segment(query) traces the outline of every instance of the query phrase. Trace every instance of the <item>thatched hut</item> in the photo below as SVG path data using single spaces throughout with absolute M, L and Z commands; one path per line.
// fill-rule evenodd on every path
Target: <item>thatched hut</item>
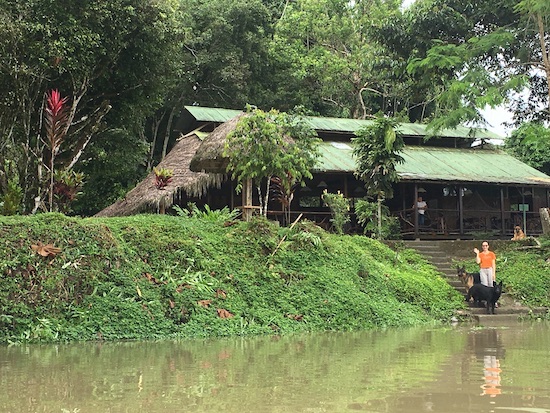
M 189 167 L 191 171 L 199 172 L 218 173 L 225 173 L 229 162 L 228 158 L 223 157 L 223 152 L 226 139 L 229 134 L 234 131 L 239 120 L 247 114 L 242 113 L 215 128 L 203 141 L 198 148 L 190 163 Z
M 162 212 L 173 203 L 183 191 L 189 197 L 202 197 L 211 186 L 220 187 L 225 175 L 219 173 L 192 172 L 189 167 L 191 161 L 202 142 L 197 133 L 194 131 L 180 138 L 176 144 L 164 159 L 159 163 L 158 167 L 173 171 L 172 181 L 165 187 L 159 190 L 155 185 L 155 175 L 153 171 L 122 199 L 99 212 L 95 216 L 100 217 L 127 216 L 149 210 Z

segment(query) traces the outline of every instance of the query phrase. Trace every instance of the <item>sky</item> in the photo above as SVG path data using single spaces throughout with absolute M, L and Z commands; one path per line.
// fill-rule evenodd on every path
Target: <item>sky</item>
M 514 129 L 507 128 L 502 125 L 503 122 L 511 121 L 513 115 L 503 107 L 498 107 L 494 109 L 488 108 L 481 112 L 489 124 L 487 125 L 487 129 L 504 137 L 508 136 L 512 131 Z

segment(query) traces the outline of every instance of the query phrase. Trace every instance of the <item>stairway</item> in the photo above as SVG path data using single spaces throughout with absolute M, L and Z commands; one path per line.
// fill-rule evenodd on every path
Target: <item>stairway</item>
M 457 269 L 456 264 L 453 264 L 453 260 L 462 260 L 463 257 L 455 256 L 453 250 L 457 251 L 456 255 L 458 255 L 458 251 L 462 249 L 456 244 L 458 241 L 421 240 L 420 240 L 414 241 L 403 241 L 406 247 L 415 250 L 425 257 L 427 261 L 434 265 L 438 270 L 443 278 L 460 293 L 465 295 L 466 293 L 464 286 L 457 276 Z
M 464 286 L 457 276 L 457 265 L 453 261 L 460 261 L 468 259 L 475 260 L 473 249 L 481 243 L 479 241 L 447 240 L 415 240 L 413 241 L 403 241 L 406 248 L 414 249 L 418 252 L 437 268 L 441 275 L 452 287 L 465 296 L 466 291 Z M 473 303 L 469 302 L 467 311 L 460 311 L 458 315 L 471 318 L 481 324 L 487 324 L 500 323 L 508 321 L 517 321 L 521 315 L 525 315 L 531 312 L 536 313 L 543 313 L 548 310 L 544 308 L 531 309 L 522 305 L 507 295 L 504 291 L 499 301 L 499 305 L 494 314 L 487 315 L 485 308 L 476 307 Z

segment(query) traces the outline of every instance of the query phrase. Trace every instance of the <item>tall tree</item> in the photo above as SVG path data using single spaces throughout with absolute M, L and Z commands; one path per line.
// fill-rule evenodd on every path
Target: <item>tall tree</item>
M 271 88 L 278 107 L 301 105 L 321 115 L 360 118 L 372 117 L 379 112 L 396 115 L 408 104 L 401 85 L 396 81 L 405 71 L 399 72 L 398 67 L 379 42 L 374 39 L 370 31 L 373 22 L 385 16 L 399 13 L 400 1 L 391 1 L 300 0 L 290 2 L 276 25 L 276 31 L 270 50 L 271 61 L 275 70 Z
M 517 129 L 512 132 L 511 136 L 506 139 L 505 144 L 506 149 L 516 157 L 529 165 L 549 175 L 550 175 L 550 130 L 540 123 L 534 122 L 528 122 L 523 124 Z
M 377 216 L 378 220 L 378 235 L 381 239 L 382 229 L 382 203 L 384 199 L 389 199 L 393 197 L 393 184 L 399 180 L 396 165 L 404 161 L 399 152 L 404 148 L 404 142 L 401 135 L 397 130 L 398 124 L 395 119 L 381 117 L 374 120 L 372 124 L 362 128 L 356 132 L 356 138 L 351 139 L 354 145 L 353 152 L 357 159 L 357 164 L 355 175 L 364 182 L 368 194 L 377 198 L 378 208 Z
M 172 75 L 178 50 L 175 46 L 178 37 L 179 19 L 178 1 L 174 0 L 151 1 L 147 0 L 82 1 L 70 0 L 57 1 L 47 0 L 0 0 L 0 83 L 6 92 L 0 100 L 0 133 L 1 137 L 0 160 L 18 158 L 19 172 L 26 197 L 26 211 L 36 208 L 43 201 L 45 178 L 40 166 L 45 158 L 45 147 L 40 140 L 43 98 L 47 89 L 56 88 L 64 95 L 69 96 L 69 127 L 56 162 L 65 170 L 77 167 L 92 139 L 112 127 L 136 129 L 146 115 L 158 107 L 165 92 L 164 80 Z
M 393 198 L 393 184 L 398 181 L 398 177 L 396 169 L 396 165 L 404 161 L 399 152 L 403 149 L 404 145 L 403 139 L 401 135 L 397 130 L 398 124 L 395 120 L 390 118 L 381 117 L 374 120 L 372 124 L 362 128 L 356 132 L 356 138 L 351 139 L 354 147 L 353 152 L 357 159 L 356 176 L 364 182 L 368 194 L 377 196 L 380 195 L 384 198 Z
M 247 103 L 257 103 L 254 97 L 261 93 L 262 85 L 268 75 L 267 42 L 272 31 L 270 10 L 259 0 L 183 0 L 186 9 L 188 26 L 186 30 L 185 41 L 182 45 L 186 53 L 185 59 L 181 62 L 184 70 L 182 82 L 178 87 L 187 91 L 185 98 L 187 102 L 207 106 L 243 109 Z
M 177 137 L 174 131 L 184 105 L 198 105 L 242 109 L 250 102 L 260 106 L 269 100 L 269 93 L 265 92 L 264 84 L 272 76 L 267 53 L 267 47 L 272 31 L 273 21 L 283 6 L 280 2 L 268 0 L 181 0 L 183 11 L 181 32 L 183 36 L 182 40 L 177 44 L 181 51 L 180 55 L 173 56 L 178 68 L 177 74 L 166 83 L 168 91 L 165 95 L 161 108 L 152 116 L 147 118 L 146 131 L 150 144 L 147 162 L 147 169 L 160 162 L 175 142 Z

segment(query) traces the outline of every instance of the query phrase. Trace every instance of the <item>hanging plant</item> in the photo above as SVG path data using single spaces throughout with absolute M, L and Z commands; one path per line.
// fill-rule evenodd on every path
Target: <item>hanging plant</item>
M 174 172 L 170 169 L 153 167 L 153 171 L 155 174 L 155 185 L 157 189 L 162 190 L 172 181 L 173 173 Z

